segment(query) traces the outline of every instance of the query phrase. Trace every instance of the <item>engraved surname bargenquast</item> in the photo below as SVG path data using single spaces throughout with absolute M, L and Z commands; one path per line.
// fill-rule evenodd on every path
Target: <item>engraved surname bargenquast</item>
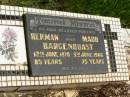
M 52 42 L 54 43 L 48 42 L 50 43 L 46 42 L 43 42 L 43 49 L 48 49 L 61 50 L 93 50 L 93 44 L 88 43 L 90 44 L 83 44 L 69 43 L 56 43 Z

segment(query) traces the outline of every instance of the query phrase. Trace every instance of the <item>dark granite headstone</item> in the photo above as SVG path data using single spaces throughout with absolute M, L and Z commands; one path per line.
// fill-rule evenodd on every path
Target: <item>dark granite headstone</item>
M 108 71 L 107 68 L 107 63 L 106 59 L 104 41 L 103 34 L 101 28 L 101 23 L 99 20 L 83 19 L 55 16 L 44 15 L 30 14 L 25 14 L 24 17 L 24 23 L 25 33 L 26 43 L 28 62 L 29 68 L 29 72 L 30 76 L 34 76 L 53 75 L 61 75 L 82 74 L 88 74 L 105 73 Z

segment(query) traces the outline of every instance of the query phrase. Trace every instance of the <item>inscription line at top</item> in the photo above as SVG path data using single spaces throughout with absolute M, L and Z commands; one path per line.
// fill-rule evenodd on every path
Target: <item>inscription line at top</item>
M 87 20 L 77 19 L 79 20 L 69 18 L 65 18 L 65 19 L 54 17 L 56 18 L 52 17 L 40 16 L 38 17 L 37 16 L 33 17 L 32 19 L 30 19 L 29 23 L 30 21 L 30 27 L 42 26 L 43 25 L 53 26 L 68 27 L 84 28 L 94 29 L 96 29 L 94 30 L 100 31 L 100 30 L 101 26 L 100 28 L 99 23 L 94 20 L 93 21 Z

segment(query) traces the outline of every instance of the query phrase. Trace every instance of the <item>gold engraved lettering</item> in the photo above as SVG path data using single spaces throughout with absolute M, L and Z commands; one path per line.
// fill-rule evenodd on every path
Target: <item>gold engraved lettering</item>
M 41 65 L 42 64 L 42 60 L 40 59 L 35 59 L 34 62 L 35 65 Z
M 67 44 L 68 48 L 68 49 L 77 50 L 92 50 L 93 48 L 93 44 Z
M 70 53 L 68 52 L 46 52 L 45 56 L 48 57 L 70 57 Z
M 33 57 L 70 57 L 70 52 L 66 51 L 64 52 L 63 50 L 63 52 L 49 51 L 34 51 L 33 55 L 35 56 Z
M 34 51 L 33 55 L 34 53 L 34 57 L 41 57 L 45 56 L 45 53 L 40 51 Z
M 103 57 L 103 53 L 94 53 L 94 55 L 92 56 L 97 57 Z
M 58 41 L 59 39 L 58 35 L 56 34 L 49 34 L 35 33 L 31 33 L 31 40 L 47 40 Z
M 68 52 L 60 52 L 59 55 L 61 57 L 70 57 L 70 53 Z
M 60 59 L 44 59 L 44 64 L 47 65 L 60 64 L 58 65 L 62 64 L 62 60 Z
M 89 59 L 89 63 L 92 64 L 104 64 L 104 59 Z
M 92 53 L 82 52 L 81 55 L 81 57 L 92 57 Z
M 58 52 L 47 52 L 46 55 L 46 57 L 58 57 Z
M 82 59 L 82 64 L 88 64 L 88 62 L 89 64 L 88 59 Z
M 43 48 L 45 49 L 49 49 L 62 50 L 92 50 L 93 48 L 93 44 L 77 44 L 71 43 L 73 44 L 67 43 L 51 43 L 43 42 Z
M 74 57 L 81 57 L 81 53 L 79 52 L 75 52 L 73 53 Z
M 51 43 L 43 42 L 43 48 L 46 49 L 52 49 L 63 50 L 67 49 L 65 47 L 65 43 Z
M 98 37 L 94 36 L 90 36 L 86 35 L 87 36 L 82 36 L 82 41 L 85 42 L 99 42 L 99 41 Z

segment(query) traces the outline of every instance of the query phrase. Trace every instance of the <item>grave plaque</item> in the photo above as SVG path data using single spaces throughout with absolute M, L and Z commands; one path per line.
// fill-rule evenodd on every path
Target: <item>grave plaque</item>
M 29 14 L 25 14 L 24 17 L 24 21 L 25 35 L 27 52 L 27 56 L 30 76 L 34 76 L 53 75 L 61 75 L 82 74 L 88 74 L 105 73 L 108 71 L 107 68 L 107 63 L 106 59 L 104 41 L 103 34 L 101 28 L 101 22 L 98 20 L 87 19 L 83 19 L 67 17 L 53 16 L 47 15 Z

